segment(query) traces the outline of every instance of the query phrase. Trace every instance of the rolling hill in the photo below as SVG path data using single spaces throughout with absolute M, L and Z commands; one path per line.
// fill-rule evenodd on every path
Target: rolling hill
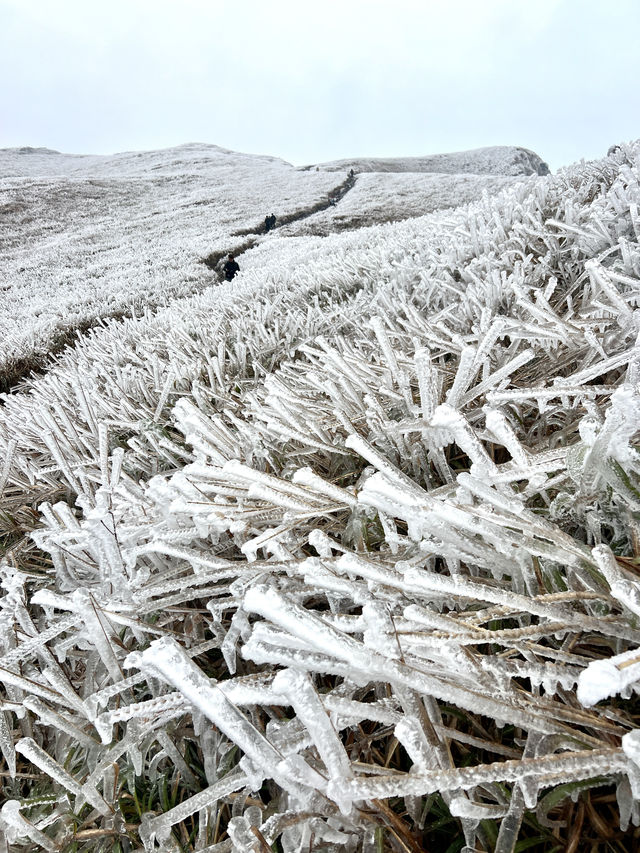
M 360 159 L 305 168 L 198 144 L 157 152 L 85 158 L 32 149 L 2 152 L 3 291 L 0 436 L 0 660 L 1 836 L 6 849 L 80 851 L 299 851 L 580 849 L 581 842 L 631 850 L 640 822 L 639 771 L 640 425 L 640 142 L 547 176 L 537 156 L 511 147 L 420 159 L 383 171 Z M 232 283 L 219 281 L 220 259 L 237 251 L 241 270 Z M 278 227 L 264 234 L 263 218 L 273 210 Z
M 509 179 L 490 176 L 492 166 L 498 175 L 530 174 L 526 166 L 519 171 L 512 148 L 482 149 L 474 162 L 473 152 L 465 152 L 465 172 L 475 165 L 477 176 L 430 175 L 428 179 L 404 175 L 402 185 L 391 175 L 363 176 L 354 182 L 354 200 L 335 208 L 328 205 L 329 196 L 343 184 L 348 168 L 340 178 L 325 170 L 302 171 L 275 157 L 244 155 L 215 146 L 191 144 L 168 150 L 103 156 L 67 155 L 45 149 L 22 148 L 0 151 L 0 226 L 3 236 L 0 277 L 3 299 L 0 308 L 0 373 L 6 372 L 12 381 L 73 339 L 76 330 L 84 331 L 102 318 L 119 317 L 170 303 L 173 299 L 202 291 L 216 281 L 202 259 L 235 250 L 242 251 L 252 245 L 246 234 L 259 237 L 265 215 L 274 210 L 281 225 L 289 221 L 287 234 L 318 233 L 416 216 L 480 198 L 484 190 L 493 192 L 507 184 Z M 434 165 L 452 166 L 432 158 Z

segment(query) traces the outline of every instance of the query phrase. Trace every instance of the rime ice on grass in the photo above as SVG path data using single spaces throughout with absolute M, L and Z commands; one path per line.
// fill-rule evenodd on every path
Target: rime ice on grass
M 243 288 L 213 303 L 205 296 L 88 336 L 27 394 L 12 395 L 0 412 L 0 482 L 7 511 L 42 501 L 34 547 L 10 548 L 2 569 L 0 746 L 10 772 L 26 759 L 49 779 L 52 801 L 4 806 L 0 827 L 16 850 L 53 847 L 72 838 L 71 807 L 93 808 L 92 830 L 130 832 L 148 851 L 178 849 L 186 836 L 194 850 L 263 849 L 278 840 L 287 853 L 321 842 L 328 851 L 372 849 L 378 826 L 419 828 L 426 798 L 437 793 L 459 821 L 469 850 L 486 844 L 481 820 L 499 820 L 498 850 L 512 850 L 527 810 L 547 825 L 565 796 L 605 784 L 615 785 L 623 830 L 640 821 L 637 735 L 632 710 L 639 675 L 640 456 L 638 452 L 640 251 L 640 148 L 635 144 L 606 160 L 519 185 L 467 209 L 369 231 L 258 247 L 256 267 Z M 130 802 L 143 784 L 151 805 L 130 830 Z

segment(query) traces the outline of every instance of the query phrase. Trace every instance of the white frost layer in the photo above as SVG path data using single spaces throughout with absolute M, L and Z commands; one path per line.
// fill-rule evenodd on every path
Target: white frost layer
M 620 694 L 628 696 L 631 688 L 640 678 L 640 649 L 633 649 L 629 651 L 607 659 L 593 661 L 581 673 L 578 680 L 577 695 L 579 701 L 586 707 L 591 707 L 603 699 Z

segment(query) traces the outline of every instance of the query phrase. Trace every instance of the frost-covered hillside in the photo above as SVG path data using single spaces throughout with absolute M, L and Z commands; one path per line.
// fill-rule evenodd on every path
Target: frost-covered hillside
M 229 251 L 243 243 L 233 233 L 243 226 L 258 228 L 271 207 L 284 215 L 324 201 L 337 182 L 335 176 L 323 174 L 303 175 L 280 159 L 237 154 L 215 146 L 189 145 L 167 151 L 99 157 L 80 157 L 22 149 L 0 152 L 0 227 L 3 233 L 0 273 L 3 300 L 0 309 L 0 366 L 25 360 L 53 349 L 58 339 L 103 317 L 120 315 L 162 304 L 207 287 L 216 279 L 201 260 L 217 249 Z
M 319 234 L 326 235 L 336 231 L 347 230 L 416 217 L 439 210 L 455 207 L 480 199 L 483 194 L 493 194 L 519 181 L 526 180 L 521 176 L 517 178 L 498 175 L 368 172 L 358 175 L 350 192 L 336 206 L 330 206 L 311 217 L 286 225 L 281 233 L 287 235 Z
M 39 376 L 28 379 L 0 405 L 0 683 L 0 750 L 3 757 L 0 844 L 12 851 L 243 851 L 403 851 L 632 850 L 640 828 L 640 343 L 640 142 L 599 161 L 512 183 L 468 206 L 325 236 L 285 236 L 295 223 L 262 236 L 242 255 L 238 279 L 175 298 L 153 311 L 89 330 Z M 327 216 L 360 190 L 358 178 Z
M 550 173 L 547 164 L 536 154 L 529 150 L 514 146 L 495 146 L 473 150 L 420 157 L 392 158 L 354 158 L 338 160 L 304 168 L 337 171 L 353 169 L 358 172 L 421 172 L 447 174 L 501 175 L 508 176 L 533 175 L 546 175 Z
M 3 236 L 0 257 L 0 285 L 3 297 L 0 309 L 0 370 L 6 363 L 28 364 L 31 356 L 44 354 L 75 330 L 96 322 L 96 318 L 127 314 L 202 290 L 216 279 L 201 260 L 217 249 L 229 251 L 243 243 L 232 234 L 245 226 L 258 228 L 271 207 L 283 215 L 319 203 L 338 182 L 333 174 L 302 174 L 280 159 L 237 154 L 214 146 L 190 145 L 166 151 L 98 157 L 80 157 L 29 149 L 0 151 L 0 227 Z
M 288 233 L 326 233 L 340 227 L 353 227 L 414 216 L 480 198 L 483 190 L 495 191 L 501 180 L 485 177 L 442 177 L 403 184 L 380 175 L 372 185 L 368 175 L 349 206 L 341 191 L 348 169 L 340 176 L 324 170 L 301 171 L 278 158 L 241 154 L 210 145 L 187 145 L 168 150 L 101 156 L 80 156 L 27 148 L 0 151 L 0 293 L 0 372 L 16 378 L 33 366 L 101 318 L 126 315 L 200 291 L 217 281 L 202 259 L 234 250 L 243 252 L 259 234 L 265 216 L 273 211 L 281 224 L 293 220 Z M 525 175 L 527 168 L 515 169 L 509 153 L 487 159 L 482 150 L 477 160 L 477 171 Z M 328 212 L 299 222 L 299 218 L 328 205 L 329 198 L 341 201 Z

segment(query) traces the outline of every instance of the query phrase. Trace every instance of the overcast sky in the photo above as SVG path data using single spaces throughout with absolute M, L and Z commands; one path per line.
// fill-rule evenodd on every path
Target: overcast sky
M 209 142 L 239 151 L 277 155 L 298 165 L 351 156 L 422 155 L 492 145 L 520 145 L 534 150 L 554 168 L 579 160 L 603 156 L 611 143 L 640 137 L 640 0 L 325 0 L 321 3 L 299 0 L 0 0 L 0 147 L 43 146 L 71 153 L 102 153 L 160 148 L 188 142 Z

